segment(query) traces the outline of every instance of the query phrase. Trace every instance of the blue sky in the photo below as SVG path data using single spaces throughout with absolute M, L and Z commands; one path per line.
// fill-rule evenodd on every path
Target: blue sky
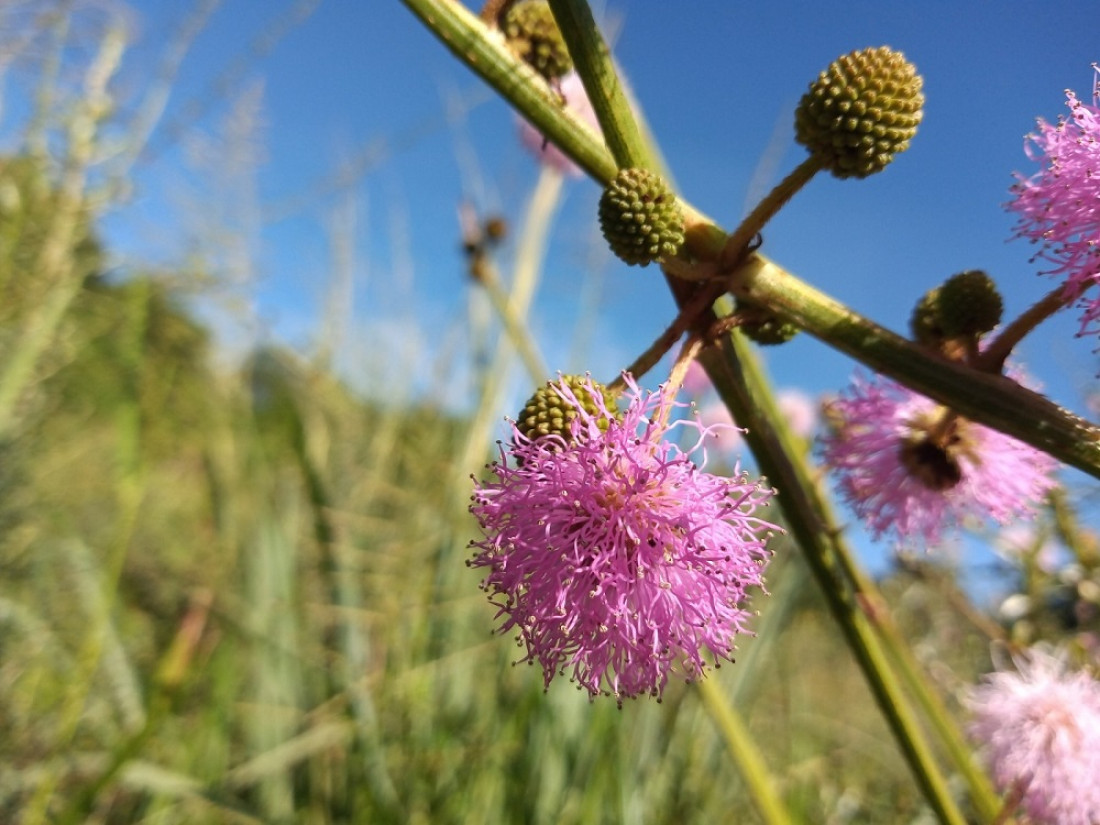
M 1100 50 L 1093 0 L 1039 4 L 1019 2 L 778 2 L 747 4 L 702 0 L 682 3 L 604 2 L 596 10 L 614 33 L 615 52 L 686 199 L 730 228 L 764 186 L 773 184 L 805 156 L 792 138 L 793 107 L 809 82 L 835 57 L 852 49 L 885 44 L 904 51 L 925 77 L 926 115 L 911 148 L 882 174 L 861 182 L 816 178 L 766 230 L 764 251 L 780 264 L 888 327 L 904 332 L 913 302 L 925 291 L 961 269 L 984 268 L 1001 284 L 1011 318 L 1053 286 L 1036 274 L 1025 242 L 1008 243 L 1013 220 L 1003 209 L 1013 170 L 1034 171 L 1023 153 L 1023 138 L 1039 115 L 1051 120 L 1063 113 L 1066 87 L 1087 99 Z M 250 99 L 258 166 L 242 178 L 256 195 L 245 216 L 256 281 L 248 298 L 271 334 L 305 348 L 314 345 L 331 280 L 332 253 L 327 226 L 342 205 L 355 204 L 353 300 L 347 298 L 358 359 L 388 358 L 387 341 L 416 327 L 423 356 L 461 341 L 469 301 L 458 248 L 457 204 L 464 198 L 517 220 L 538 170 L 516 141 L 514 117 L 395 0 L 360 3 L 322 2 L 260 55 L 250 45 L 301 3 L 228 0 L 215 11 L 184 64 L 169 104 L 168 122 L 176 122 L 192 100 L 210 101 L 179 140 L 160 143 L 161 151 L 139 171 L 133 204 L 105 225 L 117 247 L 137 256 L 171 262 L 195 247 L 194 222 L 179 218 L 178 186 L 195 183 L 200 212 L 207 192 L 210 219 L 220 224 L 217 183 L 239 195 L 233 176 L 203 184 L 186 161 L 200 135 L 218 135 L 235 100 Z M 535 327 L 553 368 L 611 377 L 651 341 L 672 316 L 672 303 L 657 271 L 626 268 L 593 244 L 597 191 L 593 183 L 569 181 L 536 304 Z M 1061 404 L 1080 411 L 1084 393 L 1095 389 L 1098 360 L 1091 341 L 1074 340 L 1075 316 L 1069 312 L 1044 326 L 1022 348 L 1023 359 Z M 851 361 L 804 337 L 766 354 L 777 382 L 817 393 L 840 389 L 854 367 Z M 137 42 L 122 76 L 139 86 L 170 34 L 194 7 L 193 2 L 137 2 Z M 579 303 L 585 284 L 598 283 L 597 330 L 585 357 L 569 361 L 568 332 L 594 308 Z M 372 159 L 337 193 L 317 186 L 355 157 Z M 458 100 L 471 105 L 464 117 L 448 122 L 445 111 Z
M 774 182 L 804 156 L 791 137 L 791 110 L 809 81 L 834 57 L 853 48 L 884 43 L 905 51 L 926 79 L 927 113 L 913 146 L 883 174 L 865 181 L 814 180 L 765 232 L 765 251 L 781 264 L 888 326 L 902 330 L 916 296 L 958 270 L 984 267 L 1002 284 L 1010 315 L 1040 297 L 1050 284 L 1035 276 L 1025 243 L 1006 243 L 1013 221 L 1002 209 L 1013 169 L 1030 170 L 1021 142 L 1038 114 L 1053 120 L 1063 109 L 1065 87 L 1087 95 L 1100 45 L 1087 24 L 1093 3 L 1059 2 L 1041 13 L 1025 3 L 760 3 L 691 2 L 678 13 L 665 3 L 605 4 L 599 12 L 616 31 L 616 52 L 686 198 L 730 227 L 743 212 L 749 192 Z M 347 192 L 359 203 L 356 256 L 368 280 L 384 279 L 400 257 L 411 258 L 411 292 L 429 327 L 461 319 L 464 304 L 455 207 L 464 196 L 515 218 L 538 171 L 516 142 L 512 115 L 439 45 L 396 0 L 361 4 L 323 2 L 266 54 L 248 59 L 229 95 L 252 88 L 261 125 L 256 136 L 265 159 L 254 175 L 262 215 L 294 202 L 298 210 L 258 228 L 258 306 L 279 334 L 303 344 L 322 303 L 330 254 L 324 224 L 339 198 L 310 193 L 343 162 L 363 152 L 374 158 Z M 554 363 L 555 367 L 613 372 L 666 323 L 672 306 L 655 270 L 633 270 L 596 255 L 603 294 L 597 350 L 588 363 Z M 179 113 L 190 100 L 208 98 L 211 82 L 249 55 L 249 44 L 295 6 L 230 0 L 217 9 L 184 65 L 168 113 Z M 595 185 L 570 182 L 536 310 L 543 324 L 556 327 L 577 315 L 576 296 L 591 256 Z M 1088 342 L 1072 341 L 1073 319 L 1068 314 L 1024 346 L 1024 355 L 1068 406 L 1096 370 Z M 782 380 L 825 391 L 848 372 L 847 362 L 810 340 L 769 353 L 769 365 Z M 190 10 L 191 2 L 136 3 L 141 23 L 131 71 L 148 71 L 150 58 Z M 141 172 L 138 206 L 144 215 L 171 215 L 162 204 L 179 154 L 169 149 Z M 228 108 L 224 101 L 208 107 L 195 128 L 214 131 Z M 478 102 L 458 124 L 446 124 L 445 107 L 457 99 Z M 174 255 L 170 227 L 158 227 L 156 253 Z M 469 185 L 471 152 L 485 186 L 479 193 Z M 122 241 L 140 243 L 141 234 L 119 223 Z M 369 323 L 372 311 L 365 302 L 359 322 Z

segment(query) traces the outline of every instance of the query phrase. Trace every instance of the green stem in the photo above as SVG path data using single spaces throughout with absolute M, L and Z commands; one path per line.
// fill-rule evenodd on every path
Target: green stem
M 940 739 L 956 768 L 967 782 L 974 805 L 985 820 L 992 820 L 1000 810 L 1001 802 L 987 775 L 977 764 L 970 748 L 941 698 L 932 686 L 893 619 L 879 590 L 856 563 L 845 543 L 837 541 L 833 544 L 837 557 L 864 608 L 864 612 L 879 634 L 882 643 L 910 693 L 914 697 Z
M 597 27 L 586 0 L 548 0 L 598 120 L 608 146 L 619 168 L 642 168 L 654 171 L 660 171 L 660 165 L 640 129 L 611 60 L 610 52 Z
M 709 312 L 711 306 L 721 292 L 715 291 L 725 289 L 720 286 L 716 287 L 712 285 L 700 287 L 694 295 L 685 301 L 675 319 L 650 346 L 627 367 L 625 371 L 637 379 L 644 375 L 657 364 L 687 330 L 697 323 L 701 315 Z M 606 385 L 609 390 L 620 391 L 625 388 L 625 381 L 621 375 Z
M 735 284 L 741 296 L 797 323 L 820 340 L 876 370 L 982 424 L 1007 433 L 1096 478 L 1100 478 L 1100 428 L 1006 379 L 948 362 L 862 317 L 790 274 L 756 252 L 742 266 Z M 480 75 L 597 181 L 605 186 L 618 170 L 615 159 L 592 132 L 574 119 L 560 104 L 541 78 L 498 43 L 476 17 L 454 0 L 402 0 L 469 67 Z M 685 217 L 685 252 L 703 261 L 716 261 L 729 238 L 719 226 L 681 199 Z
M 731 704 L 713 677 L 699 679 L 697 686 L 704 704 L 722 736 L 763 821 L 769 825 L 787 825 L 793 821 L 789 812 L 776 790 L 761 753 L 755 745 L 742 717 Z
M 747 428 L 745 438 L 765 475 L 783 493 L 777 499 L 798 544 L 873 693 L 876 700 L 923 793 L 941 822 L 962 825 L 965 821 L 930 750 L 925 737 L 891 669 L 873 629 L 845 578 L 836 547 L 843 539 L 805 463 L 793 457 L 798 455 L 797 445 L 742 335 L 736 330 L 717 347 L 704 352 L 699 359 L 738 424 Z
M 781 208 L 824 167 L 820 155 L 812 154 L 783 179 L 753 210 L 727 239 L 719 257 L 719 264 L 724 267 L 732 267 L 742 259 L 749 244 L 756 235 Z
M 618 170 L 614 159 L 600 138 L 563 106 L 559 95 L 529 66 L 510 51 L 500 38 L 462 4 L 453 0 L 401 0 L 428 27 L 459 60 L 479 75 L 509 102 L 545 136 L 595 179 L 605 184 L 614 178 Z
M 796 324 L 805 331 L 881 373 L 949 407 L 968 418 L 1012 436 L 1096 478 L 1100 478 L 1100 428 L 1064 410 L 1042 396 L 1001 375 L 991 374 L 929 354 L 923 348 L 881 327 L 781 269 L 761 255 L 754 252 L 733 277 L 732 290 L 737 297 L 765 307 Z

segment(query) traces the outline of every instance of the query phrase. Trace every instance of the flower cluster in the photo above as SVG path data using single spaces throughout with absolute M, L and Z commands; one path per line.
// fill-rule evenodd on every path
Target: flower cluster
M 587 410 L 564 380 L 554 390 L 577 411 L 568 440 L 554 433 L 531 440 L 514 427 L 512 444 L 491 467 L 494 479 L 476 485 L 471 509 L 485 533 L 470 564 L 488 570 L 483 586 L 503 618 L 500 632 L 516 631 L 526 654 L 521 660 L 541 665 L 547 686 L 557 673 L 566 674 L 592 696 L 606 692 L 620 699 L 645 694 L 660 696 L 672 671 L 690 680 L 706 673 L 705 649 L 716 658 L 731 658 L 737 633 L 747 633 L 745 602 L 752 587 L 761 587 L 769 553 L 764 540 L 776 527 L 755 514 L 773 492 L 739 472 L 729 478 L 708 474 L 690 458 L 704 442 L 716 430 L 692 420 L 667 421 L 677 404 L 668 388 L 644 394 L 627 375 L 629 406 L 620 417 L 603 403 L 604 396 L 594 385 L 588 394 L 600 407 L 595 414 Z M 695 430 L 699 439 L 686 453 L 665 438 L 670 429 L 680 426 Z
M 991 675 L 966 698 L 974 718 L 970 734 L 984 746 L 996 782 L 1006 794 L 1017 795 L 1032 821 L 1052 825 L 1094 825 L 1100 818 L 1100 683 L 1083 672 L 1069 673 L 1062 659 L 1034 648 L 1027 657 L 1017 660 L 1017 672 L 999 672 Z
M 857 377 L 847 393 L 829 403 L 826 417 L 831 425 L 822 440 L 824 462 L 837 473 L 842 494 L 877 537 L 893 531 L 901 539 L 915 537 L 934 545 L 946 529 L 959 526 L 967 519 L 989 517 L 1003 524 L 1035 510 L 1054 483 L 1051 475 L 1057 464 L 1051 457 L 1002 433 L 974 423 L 887 379 Z
M 1044 163 L 1044 168 L 1029 178 L 1018 174 L 1013 189 L 1014 199 L 1007 206 L 1019 216 L 1016 234 L 1042 246 L 1036 257 L 1054 265 L 1046 274 L 1065 276 L 1065 294 L 1068 301 L 1080 298 L 1084 311 L 1081 321 L 1080 335 L 1100 324 L 1100 297 L 1084 298 L 1083 293 L 1090 287 L 1100 284 L 1100 67 L 1095 67 L 1097 72 L 1092 105 L 1081 102 L 1072 91 L 1067 91 L 1067 105 L 1071 112 L 1069 119 L 1061 118 L 1053 125 L 1039 118 L 1037 134 L 1028 135 L 1025 150 L 1030 159 Z

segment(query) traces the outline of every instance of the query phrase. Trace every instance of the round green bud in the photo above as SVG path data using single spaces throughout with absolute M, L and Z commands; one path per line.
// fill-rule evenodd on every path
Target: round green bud
M 841 178 L 862 178 L 882 170 L 897 154 L 907 148 L 922 118 L 922 79 L 903 54 L 884 46 L 854 51 L 837 59 L 812 83 L 797 107 L 795 119 L 796 139 L 821 160 L 834 175 Z
M 801 330 L 798 326 L 775 315 L 753 309 L 745 315 L 738 327 L 750 339 L 760 345 L 767 346 L 779 345 L 790 341 Z M 740 303 L 737 309 L 742 309 Z
M 914 341 L 930 348 L 939 349 L 946 337 L 941 323 L 939 305 L 940 289 L 936 288 L 927 292 L 915 306 L 910 319 L 910 327 Z
M 939 312 L 940 324 L 946 337 L 977 337 L 995 328 L 1000 321 L 1003 311 L 1003 300 L 994 282 L 983 270 L 971 270 L 959 273 L 948 279 L 939 289 Z
M 661 258 L 674 256 L 684 241 L 684 227 L 683 216 L 674 194 L 659 175 L 644 169 L 621 169 L 616 177 L 604 191 L 599 201 L 599 219 L 602 232 L 614 254 L 628 264 L 645 266 Z
M 593 380 L 588 376 L 564 375 L 557 381 L 548 381 L 527 401 L 516 423 L 517 429 L 527 437 L 533 440 L 554 432 L 567 441 L 573 439 L 569 423 L 579 415 L 576 407 L 562 398 L 559 388 L 563 381 L 576 398 L 583 410 L 596 418 L 600 429 L 606 431 L 611 419 L 604 413 L 609 410 L 618 419 L 615 397 L 605 386 Z
M 561 78 L 573 68 L 573 62 L 547 0 L 522 0 L 508 7 L 501 22 L 501 28 L 510 46 L 517 55 L 548 80 Z

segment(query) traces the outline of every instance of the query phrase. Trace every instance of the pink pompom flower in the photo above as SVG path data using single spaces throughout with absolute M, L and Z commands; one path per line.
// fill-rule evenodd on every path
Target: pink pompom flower
M 965 698 L 973 717 L 970 733 L 983 746 L 996 783 L 1004 793 L 1018 796 L 1031 821 L 1051 825 L 1094 825 L 1100 821 L 1100 683 L 1085 672 L 1069 672 L 1063 660 L 1049 653 L 1033 648 L 1026 657 L 1017 658 L 1017 670 L 993 673 Z
M 672 671 L 690 681 L 706 673 L 705 649 L 716 659 L 729 659 L 751 613 L 744 606 L 753 587 L 761 587 L 769 553 L 765 539 L 780 528 L 756 515 L 774 492 L 738 471 L 730 478 L 712 475 L 692 461 L 692 453 L 706 454 L 702 442 L 714 431 L 691 418 L 667 422 L 677 404 L 667 386 L 654 393 L 642 392 L 627 375 L 629 406 L 620 418 L 592 389 L 598 412 L 587 412 L 564 381 L 554 387 L 577 412 L 567 440 L 554 433 L 530 440 L 513 426 L 513 442 L 490 468 L 494 479 L 476 484 L 471 509 L 484 534 L 469 565 L 488 570 L 482 585 L 498 609 L 500 632 L 516 631 L 526 661 L 541 665 L 547 687 L 556 674 L 566 674 L 592 696 L 602 693 L 621 699 L 646 694 L 660 696 Z M 686 453 L 664 437 L 674 426 L 695 429 L 699 439 Z
M 1061 117 L 1053 125 L 1041 119 L 1037 120 L 1038 132 L 1027 136 L 1024 149 L 1029 158 L 1045 166 L 1029 178 L 1018 174 L 1012 189 L 1014 197 L 1007 207 L 1019 216 L 1015 234 L 1042 246 L 1036 257 L 1054 266 L 1043 274 L 1064 276 L 1066 300 L 1080 299 L 1083 312 L 1079 334 L 1095 331 L 1100 320 L 1100 296 L 1084 295 L 1089 288 L 1100 284 L 1100 67 L 1094 65 L 1097 76 L 1094 82 L 1093 105 L 1081 102 L 1071 90 L 1066 92 L 1070 118 Z
M 821 443 L 824 463 L 836 474 L 842 495 L 878 538 L 890 532 L 902 540 L 917 538 L 930 545 L 937 543 L 945 530 L 962 526 L 968 519 L 990 518 L 1003 524 L 1034 512 L 1054 483 L 1051 475 L 1058 464 L 1049 456 L 1007 435 L 962 418 L 933 401 L 886 379 L 857 376 L 847 392 L 827 404 L 826 418 L 829 425 Z

